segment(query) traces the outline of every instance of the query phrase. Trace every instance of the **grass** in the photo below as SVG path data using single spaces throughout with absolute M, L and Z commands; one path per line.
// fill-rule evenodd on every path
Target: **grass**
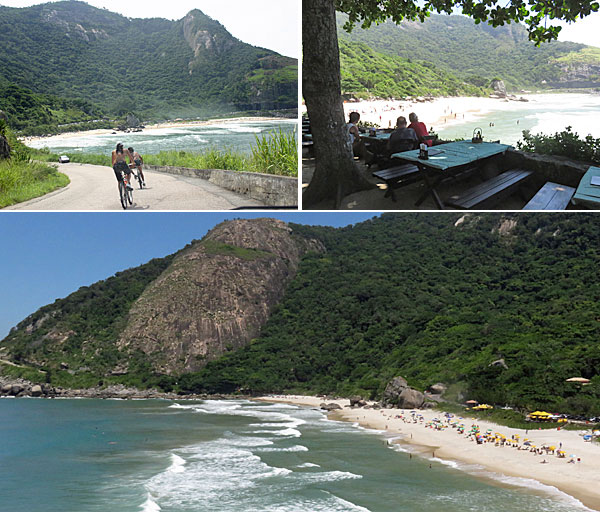
M 69 178 L 65 175 L 57 171 L 55 167 L 42 163 L 11 159 L 0 161 L 0 209 L 8 206 L 41 196 L 59 188 L 66 186 L 69 182 Z
M 296 177 L 298 176 L 298 149 L 296 132 L 287 133 L 280 131 L 273 131 L 256 138 L 255 143 L 251 148 L 251 155 L 247 155 L 228 149 L 222 149 L 210 148 L 201 153 L 181 151 L 162 151 L 157 154 L 149 154 L 143 155 L 144 163 L 151 165 L 184 167 L 196 169 L 217 169 L 254 172 Z M 100 155 L 76 153 L 66 153 L 71 162 L 111 166 L 111 155 Z M 59 155 L 45 149 L 29 149 L 32 159 L 48 162 L 58 162 Z

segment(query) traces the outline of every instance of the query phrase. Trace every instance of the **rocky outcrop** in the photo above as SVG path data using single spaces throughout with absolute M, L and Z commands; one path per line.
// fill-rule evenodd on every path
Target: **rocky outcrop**
M 384 406 L 392 406 L 404 409 L 412 409 L 421 408 L 425 401 L 425 395 L 419 391 L 416 390 L 409 387 L 406 380 L 399 376 L 391 380 L 386 387 L 384 392 L 382 401 Z
M 491 87 L 494 91 L 493 95 L 497 97 L 504 98 L 506 98 L 507 94 L 507 91 L 504 82 L 501 80 L 492 80 L 491 84 L 490 85 Z
M 339 404 L 335 403 L 321 403 L 320 405 L 320 409 L 328 411 L 337 410 L 343 409 L 342 408 Z
M 172 374 L 197 370 L 209 361 L 227 352 L 244 346 L 257 336 L 273 308 L 282 298 L 287 285 L 296 274 L 301 256 L 308 250 L 323 251 L 320 243 L 293 236 L 291 228 L 283 222 L 275 219 L 232 220 L 219 225 L 209 232 L 202 241 L 194 243 L 176 257 L 166 271 L 150 284 L 130 309 L 128 324 L 117 343 L 120 350 L 132 353 L 140 351 L 146 354 L 160 373 Z
M 434 395 L 442 395 L 447 390 L 447 386 L 445 384 L 441 383 L 438 383 L 431 385 L 428 389 L 429 392 Z
M 350 403 L 350 407 L 363 407 L 367 405 L 367 402 L 364 400 L 359 396 L 353 396 L 349 398 Z

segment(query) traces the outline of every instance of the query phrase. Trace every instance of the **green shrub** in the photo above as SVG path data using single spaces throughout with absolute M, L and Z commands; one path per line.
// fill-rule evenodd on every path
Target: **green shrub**
M 600 138 L 596 139 L 589 135 L 581 139 L 577 133 L 572 131 L 572 127 L 568 126 L 564 131 L 558 132 L 553 135 L 537 134 L 533 135 L 527 130 L 523 131 L 523 141 L 517 142 L 517 149 L 524 151 L 557 156 L 562 156 L 581 161 L 600 164 Z
M 256 144 L 252 147 L 253 169 L 257 172 L 265 172 L 271 174 L 294 176 L 298 176 L 298 154 L 297 135 L 296 131 L 285 133 L 280 130 L 276 132 L 273 131 L 266 135 L 260 137 L 256 136 Z

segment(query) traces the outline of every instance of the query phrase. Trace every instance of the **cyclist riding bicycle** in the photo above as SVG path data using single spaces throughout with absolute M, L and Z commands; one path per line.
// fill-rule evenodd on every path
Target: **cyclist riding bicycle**
M 144 175 L 142 171 L 142 169 L 143 159 L 141 155 L 131 147 L 129 147 L 128 150 L 131 154 L 133 157 L 135 165 L 142 180 L 142 184 L 144 187 L 146 186 L 145 181 Z
M 115 150 L 112 151 L 112 163 L 114 172 L 117 179 L 118 183 L 123 180 L 123 175 L 125 175 L 125 183 L 128 189 L 133 190 L 131 183 L 131 175 L 132 171 L 126 161 L 126 157 L 128 157 L 131 165 L 135 162 L 132 155 L 129 150 L 123 150 L 123 143 L 118 143 Z

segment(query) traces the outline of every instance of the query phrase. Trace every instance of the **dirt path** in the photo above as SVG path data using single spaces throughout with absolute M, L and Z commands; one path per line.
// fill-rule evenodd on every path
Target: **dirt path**
M 145 171 L 147 188 L 140 190 L 136 183 L 133 195 L 134 204 L 127 209 L 142 211 L 147 210 L 226 210 L 247 206 L 263 206 L 260 202 L 247 198 L 217 186 L 199 178 L 184 177 L 149 171 Z M 38 198 L 5 208 L 5 210 L 122 210 L 118 195 L 117 183 L 112 168 L 87 164 L 71 163 L 67 164 L 59 164 L 59 170 L 68 176 L 72 182 L 66 187 Z

